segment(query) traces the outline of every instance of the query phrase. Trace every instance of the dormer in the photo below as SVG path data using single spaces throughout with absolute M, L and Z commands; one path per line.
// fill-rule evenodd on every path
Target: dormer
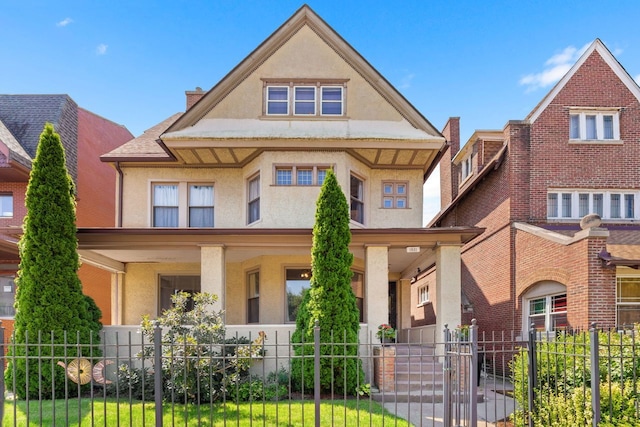
M 503 131 L 494 130 L 476 130 L 459 152 L 454 157 L 452 160 L 454 167 L 458 174 L 459 182 L 459 187 L 463 187 L 474 175 L 481 171 L 484 167 L 500 150 L 504 143 Z

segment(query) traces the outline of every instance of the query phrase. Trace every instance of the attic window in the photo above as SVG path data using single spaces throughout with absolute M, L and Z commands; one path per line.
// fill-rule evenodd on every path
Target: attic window
M 574 109 L 572 108 L 570 112 L 569 137 L 571 142 L 577 141 L 584 142 L 596 141 L 599 142 L 620 142 L 619 110 L 615 109 Z
M 305 81 L 285 82 L 273 81 L 265 82 L 265 116 L 324 117 L 339 117 L 344 116 L 345 111 L 346 80 L 319 81 Z

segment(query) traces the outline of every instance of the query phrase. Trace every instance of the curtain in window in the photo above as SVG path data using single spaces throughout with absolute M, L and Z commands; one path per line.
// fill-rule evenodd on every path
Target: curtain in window
M 626 194 L 624 195 L 625 201 L 625 218 L 629 219 L 633 219 L 635 217 L 634 210 L 634 195 L 632 194 Z
M 251 223 L 257 221 L 260 217 L 260 180 L 259 176 L 250 181 L 249 184 L 248 222 Z
M 611 194 L 610 199 L 610 210 L 611 208 L 610 214 L 611 218 L 620 218 L 621 216 L 621 201 L 620 194 Z
M 154 227 L 178 227 L 178 189 L 176 185 L 154 185 Z
M 549 218 L 553 218 L 558 217 L 558 195 L 555 193 L 550 193 L 549 195 L 548 193 L 547 208 L 547 215 Z
M 603 194 L 601 193 L 596 193 L 598 194 L 593 194 L 593 212 L 601 217 L 603 217 Z
M 568 218 L 572 217 L 571 202 L 571 196 L 573 196 L 569 193 L 563 193 L 562 196 L 562 216 L 566 218 Z
M 342 115 L 342 88 L 338 87 L 323 87 L 322 90 L 322 107 L 321 105 L 323 115 Z
M 580 193 L 579 196 L 579 216 L 582 217 L 589 214 L 589 194 L 587 193 Z
M 572 114 L 571 116 L 570 114 L 570 138 L 573 139 L 579 139 L 580 137 L 580 115 L 576 114 Z
M 603 130 L 604 136 L 603 134 L 604 139 L 612 139 L 614 138 L 613 133 L 613 116 L 609 115 L 605 115 L 604 117 L 603 115 Z
M 586 139 L 590 140 L 594 140 L 597 139 L 596 122 L 596 116 L 594 115 L 587 115 L 586 118 Z
M 214 227 L 214 197 L 213 186 L 195 185 L 191 185 L 189 191 L 189 201 L 190 205 L 189 214 L 189 227 Z

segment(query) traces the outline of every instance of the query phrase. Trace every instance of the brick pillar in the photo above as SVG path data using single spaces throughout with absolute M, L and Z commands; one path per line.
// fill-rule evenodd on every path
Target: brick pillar
M 453 169 L 452 159 L 460 149 L 460 138 L 459 117 L 450 117 L 442 132 L 447 141 L 448 146 L 445 152 L 441 158 L 439 163 L 440 169 L 440 182 L 441 208 L 445 207 L 450 204 L 453 199 L 457 196 L 458 190 L 458 177 L 457 170 Z
M 396 351 L 395 346 L 381 346 L 383 347 L 376 346 L 374 349 L 374 381 L 379 390 L 385 392 L 395 392 L 395 365 Z

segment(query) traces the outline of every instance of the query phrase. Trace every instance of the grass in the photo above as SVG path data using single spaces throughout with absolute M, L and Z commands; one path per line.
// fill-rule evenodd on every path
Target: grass
M 23 401 L 9 401 L 5 403 L 3 426 L 117 426 L 121 425 L 134 426 L 155 426 L 155 407 L 154 403 L 131 402 L 119 402 L 114 399 L 98 400 L 83 399 L 63 401 L 30 401 L 27 414 L 27 403 Z M 234 403 L 207 405 L 163 405 L 163 426 L 193 426 L 313 426 L 315 418 L 314 401 L 282 401 L 282 402 Z M 328 401 L 324 399 L 321 403 L 321 426 L 409 426 L 408 422 L 393 415 L 376 402 L 366 399 L 360 400 L 351 399 Z

